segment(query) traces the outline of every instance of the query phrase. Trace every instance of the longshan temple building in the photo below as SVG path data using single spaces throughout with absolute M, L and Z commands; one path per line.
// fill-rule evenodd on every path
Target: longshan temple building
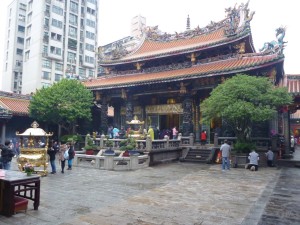
M 283 49 L 285 45 L 283 41 L 285 29 L 279 27 L 276 31 L 277 40 L 265 44 L 260 51 L 256 52 L 253 43 L 250 24 L 254 14 L 248 8 L 248 3 L 232 8 L 225 9 L 226 18 L 218 22 L 212 22 L 205 27 L 201 28 L 190 29 L 190 22 L 188 17 L 186 32 L 171 34 L 159 32 L 158 27 L 148 27 L 138 45 L 129 53 L 121 44 L 109 55 L 99 53 L 100 59 L 99 65 L 104 68 L 105 74 L 97 79 L 85 81 L 84 85 L 94 93 L 95 100 L 101 107 L 98 124 L 105 133 L 108 125 L 107 109 L 109 105 L 114 107 L 113 125 L 126 127 L 126 121 L 130 121 L 136 116 L 145 123 L 145 127 L 154 126 L 163 129 L 169 129 L 176 126 L 184 136 L 194 133 L 197 139 L 201 130 L 206 129 L 212 138 L 215 127 L 222 125 L 220 120 L 206 126 L 201 123 L 201 102 L 208 97 L 213 88 L 227 79 L 239 73 L 255 76 L 268 76 L 275 85 L 281 85 L 284 75 L 283 65 L 284 61 Z M 269 128 L 279 129 L 277 118 L 269 124 Z
M 260 137 L 268 136 L 271 129 L 280 134 L 284 134 L 286 143 L 290 142 L 290 125 L 289 114 L 297 111 L 300 107 L 300 75 L 285 75 L 283 67 L 284 59 L 283 55 L 285 28 L 280 27 L 276 31 L 277 40 L 266 43 L 257 53 L 253 44 L 250 23 L 254 15 L 248 8 L 248 3 L 232 8 L 225 9 L 226 17 L 222 21 L 212 22 L 205 27 L 201 28 L 190 29 L 190 22 L 188 17 L 186 32 L 171 34 L 159 32 L 158 27 L 148 27 L 136 47 L 128 51 L 121 43 L 110 54 L 102 53 L 99 46 L 99 66 L 103 67 L 105 74 L 96 79 L 83 81 L 85 86 L 94 93 L 95 104 L 92 109 L 93 119 L 92 127 L 80 133 L 95 131 L 106 133 L 108 125 L 127 127 L 126 121 L 131 121 L 136 116 L 140 121 L 144 121 L 145 128 L 152 126 L 157 127 L 161 130 L 176 126 L 185 137 L 194 132 L 197 141 L 202 130 L 206 130 L 211 142 L 216 129 L 221 127 L 221 135 L 224 135 L 224 124 L 220 121 L 213 121 L 208 125 L 202 124 L 201 117 L 201 103 L 215 87 L 236 74 L 243 74 L 269 77 L 275 86 L 280 85 L 286 86 L 294 98 L 294 104 L 287 110 L 279 111 L 277 116 L 262 129 L 257 129 L 264 132 Z M 30 101 L 30 97 L 10 93 L 0 92 L 0 124 L 1 142 L 4 143 L 5 138 L 12 138 L 16 130 L 22 130 L 21 125 L 27 128 L 32 123 L 32 118 L 29 118 L 28 108 Z M 298 131 L 300 138 L 300 122 L 291 128 Z M 298 122 L 296 113 L 293 119 Z

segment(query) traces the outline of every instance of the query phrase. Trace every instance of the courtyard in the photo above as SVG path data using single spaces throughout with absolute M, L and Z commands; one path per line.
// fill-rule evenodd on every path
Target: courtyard
M 35 225 L 58 224 L 71 224 L 86 225 L 90 224 L 111 225 L 154 225 L 158 224 L 171 225 L 201 225 L 226 224 L 230 225 L 277 224 L 300 224 L 300 217 L 297 211 L 300 207 L 299 187 L 300 183 L 300 170 L 296 168 L 262 168 L 257 172 L 251 172 L 242 168 L 237 169 L 233 168 L 229 171 L 221 172 L 220 165 L 198 164 L 174 162 L 132 171 L 124 171 L 120 172 L 77 167 L 67 171 L 63 174 L 59 173 L 41 178 L 41 200 L 38 212 L 34 210 L 31 200 L 26 214 L 21 212 L 9 217 L 0 216 L 0 225 L 9 224 Z M 17 171 L 16 160 L 14 157 L 12 169 Z

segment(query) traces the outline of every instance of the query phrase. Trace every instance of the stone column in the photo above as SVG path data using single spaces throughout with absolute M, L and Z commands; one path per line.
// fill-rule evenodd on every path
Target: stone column
M 133 118 L 133 106 L 132 99 L 129 95 L 126 102 L 126 117 L 125 115 L 126 121 L 131 121 Z M 126 130 L 128 129 L 129 125 L 127 125 Z
M 195 141 L 196 143 L 200 143 L 200 123 L 199 125 L 200 121 L 200 102 L 197 98 L 195 108 L 195 136 L 196 134 Z
M 283 154 L 285 155 L 289 155 L 290 153 L 290 141 L 291 137 L 290 130 L 290 111 L 288 110 L 285 112 L 283 112 L 283 128 L 285 144 L 285 150 Z
M 183 136 L 188 136 L 193 132 L 192 115 L 193 111 L 192 106 L 192 100 L 191 98 L 187 96 L 183 101 L 182 105 L 183 109 Z
M 100 133 L 103 134 L 103 133 L 106 134 L 108 126 L 108 117 L 107 115 L 108 111 L 108 107 L 106 98 L 105 97 L 102 99 L 101 110 L 101 129 Z
M 121 117 L 120 104 L 116 104 L 112 107 L 114 107 L 114 126 L 117 126 L 120 130 L 121 126 L 121 119 L 120 119 Z

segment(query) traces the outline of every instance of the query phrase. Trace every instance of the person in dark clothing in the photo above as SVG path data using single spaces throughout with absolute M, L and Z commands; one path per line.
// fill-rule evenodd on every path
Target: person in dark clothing
M 67 150 L 69 155 L 68 162 L 68 169 L 66 170 L 72 170 L 72 164 L 74 157 L 75 153 L 74 149 L 74 145 L 72 144 L 68 144 L 68 150 Z
M 55 141 L 51 147 L 50 146 L 48 150 L 47 151 L 47 152 L 50 157 L 50 163 L 52 170 L 51 174 L 56 174 L 56 166 L 55 164 L 56 154 L 59 150 L 59 146 L 57 142 Z
M 9 148 L 10 142 L 8 139 L 6 142 L 5 140 L 5 145 L 1 145 L 1 160 L 0 160 L 2 164 L 3 169 L 8 170 L 10 169 L 11 165 L 11 161 L 12 159 L 15 155 L 11 148 Z

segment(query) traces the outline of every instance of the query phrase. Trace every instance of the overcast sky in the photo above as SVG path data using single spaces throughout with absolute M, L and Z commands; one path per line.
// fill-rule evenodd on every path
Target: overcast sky
M 104 45 L 130 35 L 130 28 L 131 19 L 137 15 L 145 16 L 147 26 L 158 26 L 161 31 L 169 33 L 181 32 L 185 30 L 187 16 L 189 15 L 190 19 L 191 29 L 196 28 L 199 24 L 199 27 L 205 27 L 211 21 L 217 22 L 225 18 L 225 8 L 232 7 L 236 4 L 246 3 L 246 0 L 186 0 L 182 1 L 168 0 L 100 0 L 99 9 L 99 32 L 98 45 Z M 293 0 L 278 1 L 270 0 L 250 0 L 249 5 L 250 11 L 256 11 L 251 23 L 251 27 L 254 44 L 257 52 L 265 42 L 276 40 L 275 33 L 276 28 L 283 25 L 287 27 L 286 35 L 284 40 L 288 42 L 284 52 L 286 58 L 284 66 L 286 74 L 300 74 L 300 57 L 298 56 L 300 52 L 300 18 L 299 7 L 295 4 L 299 1 Z M 13 0 L 1 0 L 0 17 L 0 69 L 3 70 L 4 42 L 7 7 Z

